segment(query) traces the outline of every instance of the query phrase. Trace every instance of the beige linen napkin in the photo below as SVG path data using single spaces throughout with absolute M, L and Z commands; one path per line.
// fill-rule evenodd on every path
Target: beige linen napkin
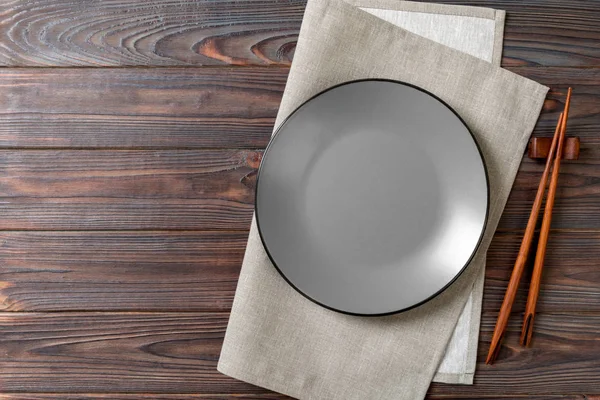
M 386 21 L 437 42 L 499 65 L 501 60 L 505 11 L 474 7 L 441 5 L 433 3 L 419 3 L 407 1 L 387 0 L 353 0 L 352 4 Z M 475 282 L 473 290 L 461 314 L 442 361 L 432 381 L 438 382 L 472 384 L 474 376 L 476 361 L 480 319 L 482 304 L 484 277 L 484 268 Z
M 218 366 L 219 371 L 236 378 L 301 399 L 414 399 L 423 398 L 440 362 L 475 281 L 480 276 L 485 260 L 485 255 L 509 193 L 528 138 L 538 117 L 547 88 L 482 60 L 407 31 L 341 0 L 310 0 L 307 6 L 295 56 L 278 116 L 277 125 L 306 99 L 329 87 L 352 79 L 381 78 L 402 80 L 429 90 L 451 105 L 464 119 L 478 140 L 487 163 L 491 189 L 491 205 L 488 223 L 482 244 L 470 265 L 453 285 L 433 300 L 417 308 L 395 316 L 371 318 L 349 316 L 327 310 L 307 300 L 293 289 L 279 276 L 266 255 L 253 222 L 231 316 Z

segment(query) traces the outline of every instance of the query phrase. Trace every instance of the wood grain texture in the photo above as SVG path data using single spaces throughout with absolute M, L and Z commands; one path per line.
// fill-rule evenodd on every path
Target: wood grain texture
M 8 22 L 2 26 L 1 32 L 8 38 L 0 53 L 0 63 L 7 66 L 72 66 L 205 65 L 290 64 L 305 6 L 305 1 L 292 0 L 260 1 L 201 0 L 197 1 L 179 0 L 166 2 L 156 1 L 128 0 L 104 2 L 61 0 L 40 1 L 11 1 L 3 3 L 2 11 Z
M 547 137 L 533 137 L 528 144 L 528 157 L 532 159 L 546 159 L 548 158 L 552 140 Z M 562 159 L 571 160 L 576 160 L 579 158 L 580 142 L 579 137 L 567 137 L 565 141 Z
M 582 315 L 560 314 L 551 315 L 545 314 L 537 314 L 535 332 L 531 348 L 522 347 L 518 344 L 522 321 L 521 314 L 511 316 L 508 329 L 496 363 L 490 366 L 479 363 L 474 386 L 432 384 L 429 392 L 459 396 L 463 394 L 470 395 L 489 393 L 515 394 L 524 393 L 542 394 L 547 393 L 585 393 L 596 394 L 600 392 L 597 369 L 600 365 L 595 353 L 600 350 L 596 333 L 600 325 L 599 314 Z M 483 312 L 480 339 L 478 360 L 483 360 L 487 350 L 496 319 L 494 313 Z
M 272 393 L 264 394 L 195 394 L 191 393 L 187 394 L 156 394 L 98 393 L 64 394 L 66 393 L 11 393 L 9 394 L 0 394 L 0 400 L 84 400 L 97 399 L 118 400 L 141 399 L 170 400 L 184 400 L 188 399 L 211 400 L 289 400 L 292 398 L 279 394 Z M 458 396 L 438 394 L 427 395 L 427 400 L 519 400 L 597 400 L 597 397 L 582 395 L 549 395 L 545 396 L 517 395 L 477 395 L 473 396 L 463 395 Z
M 260 394 L 239 394 L 235 393 L 229 394 L 195 394 L 191 393 L 183 394 L 154 394 L 150 393 L 146 394 L 140 393 L 133 394 L 121 393 L 92 393 L 70 394 L 60 393 L 13 393 L 4 395 L 0 394 L 0 400 L 51 400 L 55 399 L 66 400 L 80 400 L 101 399 L 114 400 L 143 399 L 166 400 L 184 400 L 189 399 L 212 400 L 289 400 L 292 398 L 279 394 L 272 393 Z M 584 400 L 583 397 L 573 396 L 559 396 L 550 400 Z M 437 396 L 433 398 L 441 398 Z
M 71 314 L 14 314 L 0 314 L 0 379 L 4 392 L 80 392 L 215 393 L 265 393 L 265 390 L 229 378 L 217 372 L 216 367 L 228 314 L 97 314 L 91 313 Z
M 573 228 L 588 229 L 597 229 L 600 225 L 600 189 L 597 184 L 600 171 L 599 155 L 600 147 L 593 145 L 582 145 L 581 159 L 577 161 L 565 161 L 561 166 L 552 223 L 553 228 L 569 229 Z M 499 230 L 518 230 L 523 231 L 534 199 L 536 191 L 543 169 L 543 162 L 526 159 L 521 165 L 503 215 L 499 224 Z
M 542 275 L 542 287 L 537 309 L 542 312 L 600 312 L 596 305 L 600 303 L 600 271 L 597 267 L 597 261 L 600 256 L 600 233 L 595 231 L 572 230 L 574 231 L 551 231 L 549 239 L 544 271 Z M 495 236 L 488 252 L 483 309 L 497 313 L 500 308 L 514 262 L 521 242 L 522 234 L 508 233 L 500 233 Z M 513 308 L 514 312 L 524 312 L 535 251 L 531 252 Z M 538 244 L 534 241 L 533 247 Z
M 161 231 L 139 232 L 4 232 L 0 233 L 0 310 L 7 311 L 191 311 L 226 311 L 230 309 L 246 244 L 247 232 L 177 232 Z M 600 232 L 596 231 L 553 231 L 550 236 L 548 254 L 543 276 L 539 307 L 540 312 L 600 312 L 600 269 L 596 266 L 600 255 Z M 498 312 L 522 236 L 516 233 L 497 234 L 488 253 L 484 309 L 494 312 Z M 524 310 L 527 285 L 531 275 L 527 267 L 512 311 L 519 312 Z
M 59 69 L 0 69 L 0 147 L 99 148 L 262 148 L 266 146 L 273 128 L 274 120 L 288 73 L 287 69 L 261 68 L 206 68 L 198 69 L 176 68 Z
M 22 67 L 108 66 L 137 68 L 0 68 L 0 226 L 0 400 L 86 399 L 139 399 L 274 400 L 286 397 L 225 377 L 215 370 L 246 242 L 252 210 L 253 187 L 260 155 L 269 140 L 294 51 L 306 0 L 111 0 L 102 2 L 69 0 L 9 0 L 0 2 L 0 65 Z M 552 87 L 533 136 L 551 136 L 568 86 L 575 87 L 568 134 L 582 137 L 581 160 L 562 165 L 532 349 L 517 346 L 529 272 L 524 276 L 499 362 L 493 367 L 478 366 L 475 386 L 433 385 L 428 399 L 467 399 L 600 400 L 598 332 L 600 327 L 600 207 L 598 183 L 600 166 L 600 2 L 594 1 L 435 0 L 444 3 L 494 7 L 507 10 L 503 65 L 512 71 Z M 489 254 L 479 359 L 484 357 L 543 165 L 525 158 Z
M 0 229 L 17 230 L 247 230 L 252 216 L 255 182 L 262 151 L 246 150 L 0 150 Z M 552 226 L 559 229 L 593 229 L 600 226 L 600 189 L 597 182 L 600 178 L 600 144 L 582 143 L 581 159 L 576 162 L 564 162 L 561 171 Z M 520 168 L 514 187 L 499 225 L 499 230 L 524 230 L 543 168 L 543 163 L 525 158 Z
M 4 232 L 0 233 L 0 309 L 7 311 L 30 310 L 117 310 L 140 311 L 171 310 L 228 310 L 231 306 L 247 237 L 247 232 L 238 233 L 164 232 Z
M 595 399 L 586 395 L 579 395 L 575 394 L 571 395 L 546 395 L 542 396 L 532 395 L 504 395 L 500 394 L 494 395 L 484 395 L 478 394 L 474 395 L 464 394 L 456 395 L 434 394 L 428 394 L 426 397 L 427 400 L 433 400 L 437 399 L 444 400 L 465 400 L 470 399 L 493 400 L 506 400 L 511 399 L 518 400 L 522 399 L 541 400 L 595 400 Z
M 188 399 L 209 400 L 291 400 L 292 398 L 279 394 L 272 393 L 258 394 L 241 394 L 237 393 L 227 394 L 196 394 L 192 393 L 180 394 L 172 394 L 138 393 L 134 394 L 120 393 L 79 393 L 75 394 L 71 393 L 12 393 L 10 394 L 0 395 L 0 400 L 87 400 L 96 399 L 117 400 L 142 399 L 165 400 L 184 400 Z M 585 400 L 583 396 L 559 396 L 550 398 L 550 400 Z M 442 399 L 446 397 L 435 396 L 431 399 Z
M 192 393 L 180 394 L 168 394 L 138 393 L 134 394 L 120 393 L 45 393 L 11 393 L 9 394 L 0 394 L 0 400 L 86 400 L 97 399 L 116 400 L 143 399 L 166 400 L 184 400 L 188 399 L 211 400 L 289 400 L 292 398 L 279 394 L 272 393 L 258 394 L 240 394 L 236 393 L 228 394 L 196 394 Z M 549 400 L 585 400 L 583 397 L 575 396 L 560 396 Z M 441 398 L 438 395 L 434 398 Z
M 75 150 L 47 151 L 24 151 L 0 150 L 0 212 L 4 216 L 0 221 L 0 229 L 118 230 L 146 229 L 245 230 L 249 227 L 253 209 L 255 180 L 262 153 L 248 150 L 223 150 L 101 151 Z
M 6 66 L 145 66 L 216 65 L 289 65 L 292 59 L 305 6 L 305 0 L 256 0 L 237 2 L 226 0 L 208 1 L 173 0 L 168 2 L 135 0 L 102 2 L 66 0 L 14 0 L 3 2 L 0 11 L 6 21 L 0 27 L 0 32 L 6 39 L 0 49 L 0 64 Z M 600 45 L 597 40 L 600 30 L 600 6 L 596 1 L 574 0 L 565 3 L 558 0 L 541 0 L 525 3 L 508 0 L 481 0 L 477 1 L 451 0 L 440 0 L 439 3 L 477 5 L 507 10 L 508 14 L 505 30 L 504 65 L 540 65 L 567 66 L 600 65 Z
M 160 68 L 52 69 L 0 69 L 0 147 L 9 148 L 239 148 L 264 148 L 269 140 L 289 70 L 282 68 Z M 583 143 L 600 143 L 600 115 L 597 111 L 600 103 L 600 68 L 580 69 L 515 67 L 513 71 L 552 87 L 534 135 L 551 136 L 563 106 L 564 92 L 568 86 L 574 86 L 573 111 L 569 120 L 569 135 L 581 137 Z
M 107 313 L 60 313 L 38 314 L 2 313 L 0 317 L 0 379 L 4 392 L 24 392 L 33 391 L 61 393 L 115 392 L 120 393 L 248 393 L 263 394 L 266 390 L 226 377 L 216 371 L 216 365 L 228 317 L 227 313 L 179 313 L 155 314 Z M 535 347 L 528 349 L 516 345 L 521 321 L 513 319 L 497 365 L 479 368 L 475 386 L 449 385 L 433 385 L 432 393 L 470 397 L 500 393 L 504 395 L 531 393 L 539 395 L 558 393 L 598 393 L 596 373 L 600 356 L 600 347 L 597 342 L 597 332 L 600 322 L 600 315 L 539 314 L 536 326 Z M 494 315 L 484 314 L 482 324 L 482 349 L 493 327 Z

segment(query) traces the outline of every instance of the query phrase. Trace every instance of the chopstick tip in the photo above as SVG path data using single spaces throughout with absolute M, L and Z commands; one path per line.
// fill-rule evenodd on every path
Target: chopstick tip
M 500 349 L 504 336 L 504 332 L 502 332 L 502 333 L 495 341 L 492 337 L 492 341 L 485 363 L 488 365 L 492 365 L 495 361 L 499 353 Z
M 521 336 L 520 341 L 521 346 L 529 347 L 531 343 L 531 341 L 533 330 L 533 315 L 532 313 L 528 313 L 525 318 Z

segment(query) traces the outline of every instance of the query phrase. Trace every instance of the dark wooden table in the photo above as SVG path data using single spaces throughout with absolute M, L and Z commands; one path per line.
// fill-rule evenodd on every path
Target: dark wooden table
M 253 208 L 253 187 L 261 152 L 268 142 L 294 50 L 305 0 L 112 0 L 2 0 L 0 4 L 0 99 L 0 399 L 128 398 L 279 399 L 280 395 L 223 376 L 215 370 L 240 267 Z M 475 386 L 432 385 L 430 398 L 513 399 L 591 399 L 600 394 L 600 0 L 467 0 L 442 2 L 486 6 L 508 10 L 503 67 L 552 87 L 534 135 L 550 137 L 568 85 L 575 89 L 568 133 L 582 138 L 581 160 L 563 164 L 544 276 L 533 347 L 527 350 L 517 345 L 526 285 L 521 290 L 499 362 L 493 368 L 479 363 Z M 483 359 L 543 166 L 525 158 L 488 257 L 480 355 Z

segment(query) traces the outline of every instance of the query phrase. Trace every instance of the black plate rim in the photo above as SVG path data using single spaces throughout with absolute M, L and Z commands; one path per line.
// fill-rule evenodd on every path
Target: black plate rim
M 297 292 L 310 301 L 328 310 L 348 315 L 362 317 L 383 317 L 402 313 L 418 307 L 434 299 L 450 287 L 464 273 L 476 254 L 482 242 L 488 223 L 490 207 L 490 186 L 488 168 L 481 148 L 475 136 L 463 119 L 454 109 L 443 100 L 429 91 L 413 84 L 399 80 L 379 78 L 368 78 L 362 79 L 352 80 L 337 84 L 319 92 L 305 101 L 286 117 L 276 129 L 264 151 L 258 171 L 255 187 L 254 204 L 254 212 L 259 235 L 262 244 L 269 259 L 281 277 Z M 410 87 L 429 95 L 434 98 L 447 108 L 460 120 L 471 136 L 480 156 L 484 170 L 487 190 L 486 197 L 486 210 L 485 217 L 479 239 L 471 255 L 461 269 L 450 282 L 435 293 L 420 302 L 408 307 L 394 311 L 368 314 L 358 313 L 337 309 L 322 303 L 306 294 L 290 281 L 283 272 L 277 265 L 269 250 L 260 227 L 260 221 L 258 209 L 259 183 L 264 160 L 270 149 L 274 140 L 286 124 L 303 106 L 325 93 L 342 86 L 358 83 L 361 82 L 384 82 L 398 84 Z

